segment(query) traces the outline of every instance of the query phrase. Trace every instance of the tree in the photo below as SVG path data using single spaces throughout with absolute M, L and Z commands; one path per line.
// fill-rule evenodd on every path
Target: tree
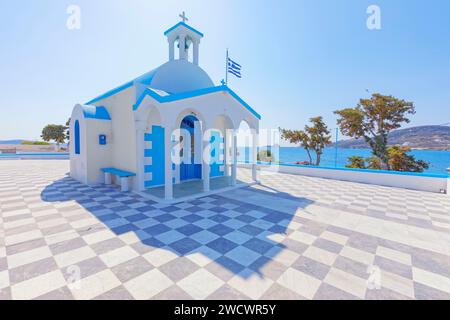
M 314 126 L 305 126 L 305 130 L 309 136 L 310 140 L 310 145 L 316 154 L 316 166 L 319 166 L 321 161 L 321 155 L 323 154 L 323 150 L 327 145 L 331 143 L 331 138 L 330 133 L 321 116 L 317 117 L 309 119 Z
M 59 145 L 65 141 L 66 137 L 66 133 L 67 127 L 62 125 L 60 125 L 50 124 L 43 128 L 41 137 L 42 137 L 44 141 L 48 141 L 53 140 L 56 142 L 57 148 L 59 151 Z
M 47 142 L 39 141 L 23 141 L 22 140 L 21 145 L 51 145 Z
M 316 160 L 315 165 L 319 166 L 321 161 L 321 156 L 323 153 L 323 149 L 331 142 L 331 138 L 330 133 L 327 127 L 323 121 L 323 118 L 319 116 L 320 117 L 314 117 L 310 119 L 312 126 L 305 126 L 304 130 L 292 130 L 280 129 L 282 136 L 282 138 L 294 144 L 300 144 L 306 151 L 309 159 L 309 163 L 312 164 L 313 162 L 311 152 L 312 150 L 316 155 Z
M 270 163 L 275 161 L 275 157 L 273 156 L 272 151 L 268 149 L 269 150 L 262 150 L 258 152 L 257 157 L 257 161 L 268 162 Z
M 382 165 L 381 161 L 378 157 L 374 156 L 371 157 L 367 158 L 366 157 L 367 164 L 368 162 L 367 169 L 377 170 L 381 170 L 382 169 Z
M 352 156 L 348 158 L 349 163 L 346 165 L 346 169 L 347 168 L 366 169 L 365 161 L 366 160 L 359 156 Z
M 393 146 L 388 148 L 388 160 L 391 170 L 409 172 L 422 172 L 430 167 L 427 162 L 420 160 L 416 160 L 414 156 L 407 154 L 407 153 L 412 150 L 408 147 L 400 146 Z M 348 158 L 349 163 L 345 166 L 348 168 L 369 169 L 381 170 L 382 168 L 381 160 L 377 157 L 373 156 L 374 157 L 363 158 L 359 156 L 353 156 Z
M 308 136 L 304 131 L 300 130 L 292 130 L 280 129 L 282 136 L 283 139 L 288 141 L 293 144 L 299 144 L 304 148 L 307 153 L 309 159 L 309 163 L 312 164 L 312 160 L 311 151 L 310 141 Z
M 409 155 L 406 153 L 412 150 L 408 147 L 402 146 L 393 146 L 388 148 L 389 158 L 389 164 L 392 169 L 397 171 L 418 172 L 422 172 L 429 168 L 429 164 L 422 160 L 416 160 L 413 155 Z
M 333 112 L 340 117 L 337 122 L 343 134 L 356 139 L 364 138 L 372 150 L 373 155 L 379 158 L 381 162 L 382 168 L 390 170 L 390 165 L 388 157 L 388 134 L 393 130 L 400 128 L 402 123 L 409 123 L 410 121 L 406 116 L 415 114 L 415 110 L 413 102 L 409 102 L 392 97 L 376 93 L 369 99 L 361 99 L 355 108 L 346 108 Z

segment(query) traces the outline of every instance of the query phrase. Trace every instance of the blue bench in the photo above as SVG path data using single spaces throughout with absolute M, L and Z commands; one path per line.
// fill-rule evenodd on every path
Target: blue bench
M 101 170 L 105 175 L 105 184 L 109 185 L 112 184 L 112 175 L 116 176 L 120 179 L 121 191 L 125 192 L 129 191 L 129 178 L 132 177 L 136 176 L 136 174 L 131 172 L 126 171 L 114 168 L 102 168 Z

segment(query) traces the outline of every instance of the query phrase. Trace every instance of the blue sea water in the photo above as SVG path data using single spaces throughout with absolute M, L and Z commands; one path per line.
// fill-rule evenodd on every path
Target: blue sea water
M 337 158 L 336 157 L 336 152 L 335 148 L 326 148 L 322 156 L 320 166 L 331 167 L 346 167 L 348 157 L 352 156 L 371 157 L 371 149 L 338 149 Z M 427 161 L 430 165 L 429 169 L 425 172 L 434 173 L 447 173 L 447 170 L 450 166 L 450 151 L 418 150 L 412 150 L 410 154 L 414 155 L 417 160 L 422 160 Z M 284 163 L 293 163 L 305 161 L 308 161 L 308 157 L 306 152 L 303 148 L 297 147 L 281 147 L 279 153 L 279 159 L 275 159 Z M 239 152 L 239 160 L 243 161 L 245 156 L 243 152 Z
M 329 167 L 346 167 L 348 157 L 355 156 L 367 157 L 371 156 L 371 149 L 338 149 L 337 156 L 335 148 L 325 148 L 323 154 L 320 166 Z M 450 168 L 450 151 L 418 150 L 412 150 L 411 153 L 417 159 L 427 161 L 430 165 L 429 169 L 425 172 L 434 173 L 448 173 L 447 168 Z M 308 157 L 305 150 L 303 148 L 295 147 L 281 147 L 279 153 L 279 159 L 275 159 L 284 163 L 292 164 L 297 162 L 308 161 Z M 12 154 L 0 154 L 0 159 L 29 158 L 68 158 L 68 153 L 32 153 L 22 152 L 24 153 Z M 240 148 L 239 152 L 238 161 L 244 161 L 250 157 L 250 148 L 245 152 L 244 148 Z
M 69 159 L 69 153 L 55 152 L 20 152 L 12 154 L 6 153 L 4 154 L 0 152 L 0 160 L 4 160 L 25 159 Z

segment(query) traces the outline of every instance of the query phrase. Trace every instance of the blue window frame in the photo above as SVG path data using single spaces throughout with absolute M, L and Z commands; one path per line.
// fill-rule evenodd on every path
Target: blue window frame
M 80 134 L 79 121 L 77 120 L 76 119 L 74 127 L 75 141 L 75 154 L 80 154 Z

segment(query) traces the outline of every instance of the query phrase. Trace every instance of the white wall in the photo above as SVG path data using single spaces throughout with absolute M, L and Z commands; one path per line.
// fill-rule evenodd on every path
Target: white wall
M 313 168 L 294 166 L 278 166 L 258 165 L 258 169 L 265 171 L 276 171 L 282 173 L 301 175 L 308 176 L 363 183 L 384 186 L 394 187 L 431 192 L 439 193 L 443 190 L 450 194 L 450 178 L 443 178 L 415 175 L 367 172 L 362 171 L 326 169 L 318 168 Z M 240 164 L 240 166 L 250 168 L 250 165 L 246 164 Z
M 73 110 L 71 117 L 70 126 L 69 125 L 70 135 L 69 151 L 70 157 L 70 176 L 74 179 L 83 183 L 86 184 L 88 183 L 87 172 L 86 132 L 86 123 L 83 114 L 82 108 L 80 105 L 76 105 Z M 80 154 L 75 154 L 75 136 L 74 127 L 77 119 L 79 123 L 80 133 Z
M 112 146 L 112 151 L 111 155 L 112 161 L 111 165 L 116 168 L 136 173 L 137 169 L 136 146 L 136 131 L 133 114 L 133 108 L 136 98 L 135 87 L 133 86 L 105 99 L 96 102 L 95 106 L 102 106 L 106 107 L 111 117 L 112 132 L 108 143 Z
M 91 119 L 86 119 L 87 155 L 87 177 L 88 175 L 87 184 L 104 183 L 104 175 L 100 169 L 103 168 L 111 167 L 113 163 L 111 155 L 112 155 L 113 145 L 110 140 L 111 138 L 111 121 Z M 105 134 L 107 145 L 99 145 L 99 134 Z
M 70 136 L 71 140 L 69 145 L 70 161 L 70 174 L 72 178 L 86 184 L 102 183 L 104 179 L 100 169 L 106 167 L 110 167 L 112 163 L 111 123 L 109 120 L 86 119 L 83 114 L 83 110 L 80 105 L 76 105 L 71 116 L 70 129 Z M 78 120 L 80 128 L 80 154 L 75 154 L 75 144 L 74 140 L 75 136 L 74 129 L 74 124 Z M 107 139 L 107 145 L 99 145 L 99 134 L 105 134 Z

